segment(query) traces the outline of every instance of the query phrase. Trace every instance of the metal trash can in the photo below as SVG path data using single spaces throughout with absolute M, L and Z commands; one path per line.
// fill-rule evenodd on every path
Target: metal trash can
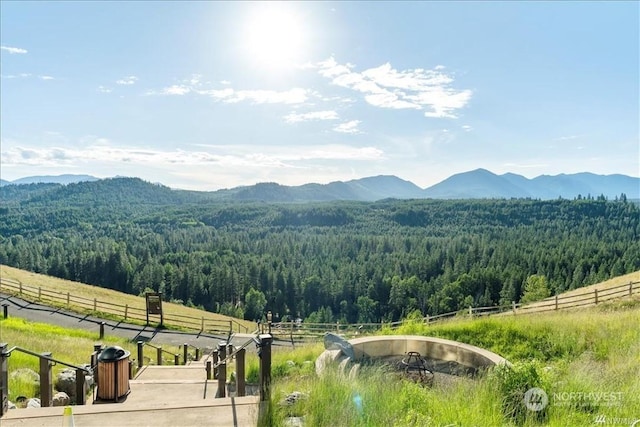
M 118 401 L 118 399 L 128 394 L 130 390 L 129 379 L 129 360 L 130 352 L 116 346 L 106 348 L 99 354 L 97 366 L 98 376 L 97 399 Z

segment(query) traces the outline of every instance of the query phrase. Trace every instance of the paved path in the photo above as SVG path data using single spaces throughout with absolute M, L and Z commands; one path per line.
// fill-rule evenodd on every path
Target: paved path
M 143 326 L 103 319 L 88 315 L 79 314 L 61 309 L 26 301 L 17 297 L 4 294 L 0 294 L 0 304 L 7 304 L 8 316 L 23 318 L 30 321 L 53 324 L 66 328 L 83 329 L 95 332 L 98 338 L 101 322 L 105 323 L 104 331 L 106 335 L 112 335 L 128 339 L 132 341 L 140 341 L 151 342 L 157 345 L 172 345 L 179 346 L 186 343 L 203 349 L 208 348 L 216 348 L 219 342 L 228 340 L 228 335 L 178 331 L 166 329 L 161 329 L 151 326 Z M 247 341 L 248 334 L 237 334 L 231 342 L 238 347 Z M 248 350 L 255 346 L 249 346 Z

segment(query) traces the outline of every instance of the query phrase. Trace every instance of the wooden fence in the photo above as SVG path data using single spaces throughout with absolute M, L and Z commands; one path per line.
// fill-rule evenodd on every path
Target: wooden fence
M 493 315 L 524 314 L 575 308 L 593 305 L 618 298 L 640 294 L 640 280 L 602 289 L 585 289 L 583 293 L 577 290 L 570 295 L 550 297 L 538 302 L 527 304 L 515 303 L 505 306 L 471 307 L 467 309 L 422 318 L 422 324 L 429 324 L 450 319 L 468 317 L 473 318 Z M 18 296 L 25 299 L 49 303 L 56 306 L 84 311 L 97 315 L 106 314 L 120 318 L 124 321 L 146 321 L 146 307 L 122 305 L 83 298 L 74 296 L 69 293 L 64 294 L 25 285 L 17 281 L 0 278 L 0 292 Z M 348 336 L 354 336 L 376 332 L 385 327 L 395 329 L 405 324 L 407 320 L 387 323 L 358 323 L 354 324 L 328 323 L 284 322 L 264 323 L 260 325 L 262 332 L 269 332 L 277 339 L 289 341 L 293 343 L 317 338 L 327 332 L 333 332 Z M 239 332 L 253 332 L 234 320 L 218 320 L 165 313 L 164 322 L 172 326 L 204 332 L 220 333 Z
M 41 303 L 94 315 L 98 317 L 102 316 L 115 317 L 125 322 L 141 322 L 146 323 L 147 317 L 146 307 L 143 302 L 138 306 L 125 304 L 125 305 L 74 296 L 70 292 L 61 293 L 38 287 L 30 286 L 10 279 L 0 278 L 0 293 L 16 296 L 29 301 Z M 219 320 L 203 317 L 195 317 L 171 313 L 164 309 L 164 324 L 179 328 L 209 333 L 249 332 L 247 327 L 232 319 L 226 320 Z
M 427 316 L 419 320 L 422 324 L 429 324 L 452 319 L 473 318 L 496 315 L 519 315 L 576 308 L 594 305 L 623 297 L 640 294 L 640 280 L 603 289 L 586 289 L 582 292 L 575 291 L 570 295 L 550 297 L 534 303 L 524 304 L 512 302 L 509 306 L 470 307 L 466 309 L 432 316 Z M 292 343 L 315 339 L 327 332 L 333 332 L 349 337 L 376 332 L 383 328 L 396 329 L 407 323 L 415 320 L 402 320 L 402 321 L 383 323 L 364 323 L 354 324 L 326 323 L 286 322 L 267 324 L 262 324 L 260 329 L 264 332 L 269 332 L 278 339 L 290 341 Z

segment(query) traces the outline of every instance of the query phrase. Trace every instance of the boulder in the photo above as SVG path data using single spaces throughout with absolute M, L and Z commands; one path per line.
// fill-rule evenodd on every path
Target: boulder
M 354 352 L 353 347 L 348 341 L 338 335 L 331 333 L 326 333 L 324 337 L 324 346 L 326 350 L 342 350 L 343 354 L 352 360 L 355 360 L 355 356 Z
M 76 370 L 72 368 L 66 368 L 57 375 L 55 383 L 54 383 L 56 390 L 66 393 L 71 400 L 74 401 L 76 400 Z M 87 390 L 93 385 L 94 381 L 92 375 L 85 375 L 85 386 Z
M 280 403 L 281 406 L 290 406 L 301 400 L 309 398 L 308 394 L 302 392 L 296 391 L 294 391 L 285 397 Z
M 55 406 L 65 406 L 69 405 L 71 400 L 68 394 L 64 392 L 58 392 L 53 396 L 52 401 L 52 405 Z
M 8 408 L 9 410 L 13 409 L 17 409 L 17 407 L 13 402 L 9 401 L 8 402 Z
M 39 398 L 32 398 L 28 400 L 26 406 L 27 409 L 32 408 L 40 408 L 41 406 L 41 402 Z

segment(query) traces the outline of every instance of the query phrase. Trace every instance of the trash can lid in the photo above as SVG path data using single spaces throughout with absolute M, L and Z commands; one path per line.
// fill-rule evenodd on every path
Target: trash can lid
M 130 355 L 131 353 L 118 346 L 111 346 L 113 347 L 108 347 L 103 350 L 100 354 L 98 358 L 99 361 L 115 361 L 121 359 Z

